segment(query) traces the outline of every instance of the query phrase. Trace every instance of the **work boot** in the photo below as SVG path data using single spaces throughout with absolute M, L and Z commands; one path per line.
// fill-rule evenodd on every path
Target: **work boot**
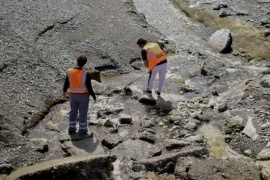
M 76 133 L 76 129 L 74 128 L 69 128 L 68 130 L 68 134 L 71 135 Z
M 86 134 L 87 134 L 88 130 L 86 129 L 82 130 L 79 130 L 78 132 L 80 136 L 82 136 Z
M 152 95 L 152 91 L 146 90 L 142 91 L 148 95 Z

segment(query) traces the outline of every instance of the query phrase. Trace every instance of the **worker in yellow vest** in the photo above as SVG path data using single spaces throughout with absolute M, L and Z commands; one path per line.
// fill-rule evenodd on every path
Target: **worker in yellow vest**
M 146 40 L 142 38 L 138 39 L 137 43 L 142 50 L 141 49 L 141 54 L 145 67 L 148 68 L 149 75 L 148 84 L 146 92 L 148 95 L 152 95 L 152 91 L 156 75 L 159 74 L 159 81 L 156 93 L 159 97 L 160 96 L 162 91 L 165 80 L 167 68 L 167 60 L 165 52 L 165 50 L 160 48 L 160 46 L 156 43 L 151 43 Z
M 86 134 L 88 130 L 87 125 L 87 115 L 89 104 L 89 96 L 91 95 L 96 103 L 96 97 L 94 92 L 92 88 L 91 82 L 90 75 L 87 71 L 82 68 L 86 64 L 87 60 L 86 56 L 82 55 L 77 58 L 77 64 L 75 68 L 69 69 L 66 73 L 66 77 L 63 89 L 64 95 L 65 96 L 69 97 L 70 103 L 70 107 L 71 109 L 69 113 L 69 134 L 74 134 L 76 131 L 76 124 L 78 112 L 79 112 L 79 132 L 78 130 L 79 135 L 84 135 Z

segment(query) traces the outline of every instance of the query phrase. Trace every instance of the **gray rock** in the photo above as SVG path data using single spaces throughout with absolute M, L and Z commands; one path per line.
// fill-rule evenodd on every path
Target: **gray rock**
M 155 105 L 156 104 L 156 100 L 152 97 L 154 96 L 143 95 L 143 96 L 139 98 L 139 102 L 146 105 Z
M 267 149 L 263 149 L 261 152 L 260 151 L 256 157 L 257 160 L 270 160 L 270 148 L 265 148 Z
M 230 48 L 231 44 L 231 32 L 227 29 L 223 29 L 216 31 L 210 38 L 208 42 L 209 46 L 215 50 L 216 50 L 221 53 L 222 52 L 227 49 Z
M 170 139 L 165 142 L 166 145 L 166 149 L 169 150 L 177 149 L 190 145 L 191 143 L 186 141 L 173 139 Z
M 268 180 L 270 179 L 270 161 L 256 161 L 256 165 L 261 172 L 262 176 L 263 179 Z
M 124 156 L 128 157 L 133 160 L 139 160 L 151 157 L 155 155 L 160 154 L 161 150 L 156 146 L 147 142 L 140 140 L 134 140 L 128 139 L 130 140 L 125 141 L 117 146 L 111 150 L 111 154 L 115 155 L 120 159 Z
M 192 157 L 182 157 L 178 159 L 175 169 L 175 172 L 180 174 L 187 175 L 192 179 L 211 179 L 215 180 L 222 179 L 260 179 L 260 171 L 257 170 L 255 164 L 251 162 L 237 159 L 219 159 L 211 157 L 206 159 L 199 159 Z
M 120 136 L 116 134 L 112 134 L 106 137 L 106 138 L 102 140 L 102 145 L 108 148 L 108 149 L 112 149 L 116 146 L 123 141 L 123 138 Z
M 197 126 L 198 126 L 195 122 L 189 121 L 188 123 L 184 125 L 184 127 L 185 129 L 193 131 L 196 130 Z
M 35 150 L 41 153 L 44 153 L 48 151 L 49 150 L 48 145 L 48 140 L 44 138 L 35 138 L 30 140 L 35 144 Z
M 192 143 L 200 143 L 204 142 L 203 137 L 202 135 L 193 135 L 195 136 L 190 136 L 183 138 L 184 141 Z
M 207 150 L 204 148 L 199 147 L 195 148 L 192 148 L 188 150 L 181 151 L 176 153 L 172 153 L 166 154 L 159 156 L 146 159 L 134 162 L 132 168 L 135 172 L 142 171 L 151 171 L 155 172 L 164 173 L 165 172 L 170 173 L 174 172 L 175 165 L 177 161 L 178 158 L 184 156 L 191 156 L 202 157 L 202 155 L 206 155 L 207 154 Z
M 244 119 L 238 116 L 232 116 L 234 117 L 229 117 L 225 119 L 226 121 L 225 132 L 226 134 L 230 134 L 234 132 L 238 132 L 243 130 L 245 126 L 244 125 Z
M 151 128 L 155 126 L 155 125 L 152 121 L 148 120 L 145 120 L 141 122 L 142 129 L 143 128 Z
M 110 118 L 109 118 L 103 123 L 103 127 L 104 126 L 108 128 L 113 128 L 114 127 L 114 123 L 112 122 Z
M 166 101 L 160 96 L 159 96 L 156 101 L 156 106 L 164 112 L 169 112 L 173 110 L 172 102 L 168 101 Z
M 119 122 L 122 124 L 132 124 L 132 120 L 131 116 L 127 115 L 121 115 L 119 118 Z
M 265 75 L 262 79 L 260 83 L 261 86 L 265 88 L 270 88 L 270 75 Z
M 256 140 L 259 136 L 256 129 L 253 124 L 252 122 L 252 118 L 250 117 L 249 117 L 245 127 L 242 132 L 242 133 L 246 134 L 246 135 L 254 140 Z
M 150 143 L 155 143 L 156 139 L 155 135 L 152 133 L 146 130 L 142 132 L 138 135 L 138 137 L 139 139 Z
M 227 102 L 220 102 L 222 103 L 218 104 L 218 108 L 217 108 L 219 112 L 223 112 L 227 110 L 228 109 Z
M 203 122 L 208 122 L 211 120 L 206 116 L 201 114 L 197 114 L 193 117 L 196 119 Z

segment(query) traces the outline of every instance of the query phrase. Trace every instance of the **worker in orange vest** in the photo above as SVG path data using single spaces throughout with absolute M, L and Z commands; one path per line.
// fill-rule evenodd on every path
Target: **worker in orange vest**
M 157 43 L 151 43 L 146 40 L 142 38 L 141 38 L 139 39 L 138 39 L 137 43 L 142 50 L 141 49 L 141 54 L 144 64 L 148 69 L 149 75 L 148 84 L 146 92 L 148 95 L 152 95 L 152 91 L 155 78 L 158 73 L 159 75 L 159 80 L 158 87 L 156 93 L 159 97 L 161 94 L 162 90 L 165 80 L 167 68 L 167 59 L 166 55 L 165 50 L 160 47 Z
M 89 96 L 91 95 L 96 103 L 96 97 L 94 92 L 92 88 L 91 82 L 90 75 L 87 71 L 82 68 L 86 64 L 87 60 L 86 56 L 82 55 L 77 58 L 77 64 L 75 68 L 69 69 L 66 73 L 66 77 L 63 89 L 64 95 L 64 96 L 69 97 L 70 103 L 70 107 L 71 109 L 69 113 L 69 134 L 74 134 L 76 131 L 76 122 L 78 113 L 79 111 L 79 132 L 78 130 L 79 135 L 84 135 L 86 134 L 88 130 L 87 125 L 87 115 L 89 104 Z

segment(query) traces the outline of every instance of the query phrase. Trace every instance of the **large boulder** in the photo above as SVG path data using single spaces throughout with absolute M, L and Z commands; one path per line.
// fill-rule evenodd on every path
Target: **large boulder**
M 214 33 L 210 38 L 208 42 L 210 47 L 217 51 L 221 53 L 226 51 L 227 50 L 231 49 L 231 45 L 232 39 L 230 30 L 224 28 L 224 29 L 219 30 Z

